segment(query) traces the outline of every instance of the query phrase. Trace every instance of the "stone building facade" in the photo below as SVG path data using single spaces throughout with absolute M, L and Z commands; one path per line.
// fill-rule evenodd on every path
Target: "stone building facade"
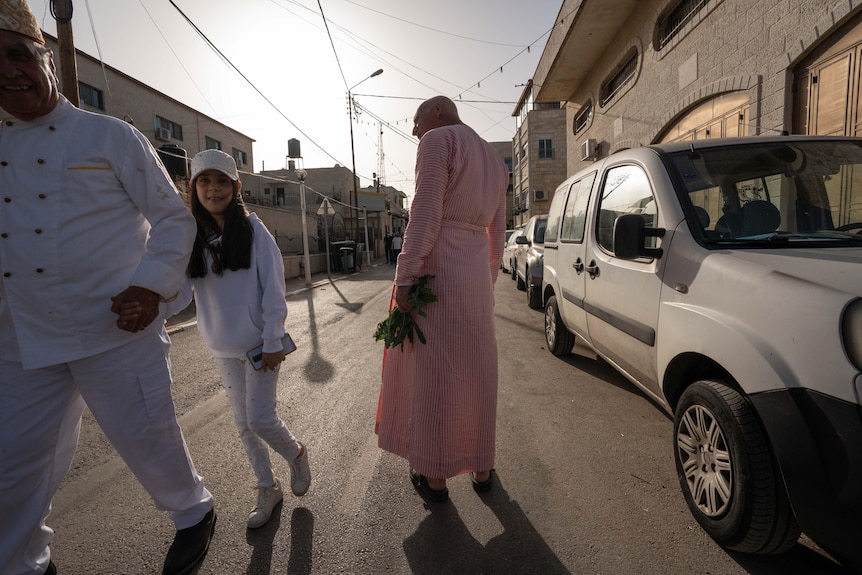
M 523 227 L 531 216 L 548 213 L 552 196 L 557 186 L 565 180 L 567 161 L 566 136 L 566 111 L 558 102 L 540 103 L 535 101 L 533 83 L 529 80 L 513 113 L 516 120 L 516 130 L 512 143 L 513 165 L 513 219 L 511 228 Z
M 568 175 L 617 150 L 666 141 L 781 133 L 856 135 L 862 119 L 862 0 L 564 0 L 555 24 L 534 75 L 536 101 L 564 103 Z

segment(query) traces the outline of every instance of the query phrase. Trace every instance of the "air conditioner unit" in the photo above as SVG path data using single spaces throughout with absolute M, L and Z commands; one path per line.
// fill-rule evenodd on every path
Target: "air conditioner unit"
M 156 138 L 160 140 L 166 141 L 170 140 L 170 130 L 166 128 L 160 127 L 156 129 Z
M 587 139 L 581 143 L 581 161 L 594 160 L 598 159 L 598 147 L 596 139 Z
M 533 193 L 533 200 L 536 201 L 546 201 L 548 198 L 548 193 L 542 190 L 535 190 Z

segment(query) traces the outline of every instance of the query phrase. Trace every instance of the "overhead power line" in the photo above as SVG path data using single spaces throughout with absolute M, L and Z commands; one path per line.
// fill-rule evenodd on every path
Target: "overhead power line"
M 300 133 L 325 154 L 338 164 L 344 164 L 332 155 L 291 120 L 252 82 L 233 64 L 231 60 L 218 49 L 215 45 L 174 2 L 174 0 L 169 0 L 170 3 L 216 54 L 238 74 L 253 89 L 284 119 Z
M 492 45 L 511 47 L 524 47 L 520 44 L 513 44 L 484 40 L 461 35 L 434 28 L 408 20 L 397 17 L 350 0 L 343 0 L 346 2 L 367 10 L 377 13 L 389 18 L 421 28 L 442 34 L 470 41 Z

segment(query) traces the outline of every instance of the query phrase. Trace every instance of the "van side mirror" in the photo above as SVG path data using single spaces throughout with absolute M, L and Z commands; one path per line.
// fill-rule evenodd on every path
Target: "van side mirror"
M 628 260 L 633 260 L 641 257 L 660 258 L 664 251 L 660 248 L 648 248 L 645 244 L 646 237 L 663 237 L 667 231 L 662 228 L 646 228 L 644 222 L 644 218 L 636 214 L 629 214 L 617 217 L 614 224 L 613 239 L 614 253 L 617 258 Z
M 528 245 L 530 242 L 528 238 L 524 235 L 522 235 L 524 234 L 520 235 L 515 239 L 515 243 L 519 245 Z

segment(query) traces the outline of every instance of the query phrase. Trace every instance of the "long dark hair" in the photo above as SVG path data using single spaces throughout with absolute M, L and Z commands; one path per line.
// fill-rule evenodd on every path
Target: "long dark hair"
M 229 204 L 225 213 L 224 229 L 220 230 L 216 220 L 199 202 L 194 179 L 191 183 L 190 203 L 192 213 L 197 221 L 197 232 L 190 259 L 187 268 L 187 275 L 192 278 L 206 277 L 208 270 L 205 254 L 209 250 L 213 260 L 212 271 L 220 276 L 225 269 L 235 271 L 241 269 L 249 269 L 251 265 L 251 255 L 253 240 L 253 229 L 245 206 L 240 196 L 238 184 L 233 182 L 234 201 Z M 212 246 L 209 240 L 221 235 L 220 247 Z

